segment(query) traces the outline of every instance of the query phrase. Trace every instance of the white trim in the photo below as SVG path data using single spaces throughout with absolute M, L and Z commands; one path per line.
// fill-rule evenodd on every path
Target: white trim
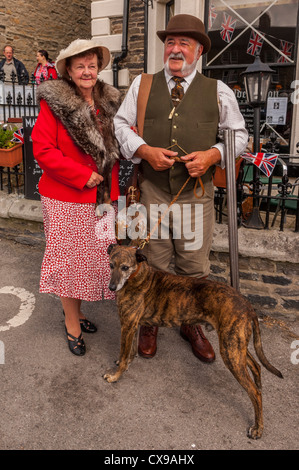
M 110 51 L 111 52 L 121 51 L 122 39 L 122 35 L 120 34 L 116 34 L 114 35 L 110 35 L 100 36 L 94 35 L 93 38 L 97 40 L 97 42 L 99 45 L 107 47 Z
M 96 19 L 92 19 L 91 24 L 91 32 L 92 36 L 110 35 L 110 23 L 109 18 L 98 18 Z
M 110 18 L 123 16 L 123 8 L 124 0 L 98 0 L 91 2 L 91 34 L 92 38 L 97 40 L 100 44 L 108 48 L 112 52 L 120 52 L 122 43 L 122 34 L 111 34 Z M 121 69 L 118 73 L 118 80 L 119 86 L 125 87 L 129 86 L 129 69 Z M 106 69 L 99 74 L 100 78 L 109 84 L 113 85 L 113 73 L 111 69 L 112 65 L 110 62 Z
M 118 73 L 118 85 L 121 87 L 127 87 L 129 83 L 129 70 L 127 69 L 120 69 Z M 106 69 L 101 72 L 100 71 L 99 77 L 106 83 L 113 85 L 113 73 L 111 69 Z
M 97 1 L 92 1 L 91 6 L 91 17 L 92 19 L 96 18 L 115 17 L 122 16 L 123 14 L 123 4 L 124 0 L 99 0 Z

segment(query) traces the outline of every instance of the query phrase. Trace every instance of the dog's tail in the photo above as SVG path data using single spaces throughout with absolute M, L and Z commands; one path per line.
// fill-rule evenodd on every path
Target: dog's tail
M 252 321 L 253 331 L 253 341 L 256 353 L 259 359 L 266 369 L 275 375 L 280 378 L 284 378 L 280 371 L 270 364 L 265 355 L 262 346 L 260 330 L 259 326 L 258 319 L 256 316 Z

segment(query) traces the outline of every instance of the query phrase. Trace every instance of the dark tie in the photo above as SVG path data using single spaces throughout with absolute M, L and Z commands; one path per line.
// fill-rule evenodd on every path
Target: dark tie
M 173 77 L 171 78 L 175 81 L 175 85 L 172 89 L 171 92 L 171 96 L 173 103 L 174 107 L 176 107 L 182 99 L 184 95 L 184 89 L 181 83 L 183 80 L 184 82 L 184 78 L 178 77 Z

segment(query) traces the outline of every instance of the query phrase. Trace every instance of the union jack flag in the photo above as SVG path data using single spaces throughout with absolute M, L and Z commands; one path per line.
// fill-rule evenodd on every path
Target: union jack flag
M 253 56 L 254 56 L 260 53 L 263 44 L 264 38 L 264 36 L 260 35 L 252 30 L 248 45 L 247 52 L 249 54 Z
M 252 153 L 246 153 L 241 157 L 249 161 L 255 165 L 268 177 L 270 177 L 275 167 L 277 161 L 278 155 L 276 154 L 266 153 L 262 153 L 258 153 L 250 154 Z
M 23 130 L 23 128 L 19 128 L 21 129 L 18 129 L 14 132 L 13 137 L 11 140 L 13 142 L 24 143 Z
M 212 4 L 210 5 L 209 14 L 209 29 L 211 29 L 214 22 L 217 16 L 217 14 L 215 6 Z
M 280 49 L 287 57 L 291 58 L 292 52 L 293 44 L 283 40 L 280 40 Z M 280 63 L 284 63 L 288 61 L 287 60 L 284 56 L 280 55 L 278 61 L 276 62 Z
M 224 41 L 228 43 L 231 41 L 232 37 L 236 24 L 237 20 L 232 18 L 233 17 L 229 15 L 224 12 L 223 13 L 223 21 L 221 25 L 221 29 L 220 33 L 221 37 Z

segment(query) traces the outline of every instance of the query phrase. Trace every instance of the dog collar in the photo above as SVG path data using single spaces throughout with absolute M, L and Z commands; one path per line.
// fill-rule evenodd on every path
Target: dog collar
M 140 269 L 141 265 L 141 263 L 139 263 L 138 266 L 137 270 L 130 275 L 128 279 L 129 280 L 135 277 L 138 273 Z

